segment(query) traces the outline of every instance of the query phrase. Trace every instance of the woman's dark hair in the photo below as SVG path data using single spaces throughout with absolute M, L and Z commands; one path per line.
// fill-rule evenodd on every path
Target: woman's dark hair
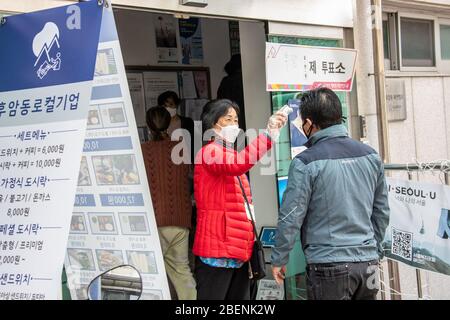
M 230 61 L 226 64 L 224 68 L 225 72 L 229 75 L 231 75 L 242 70 L 241 57 L 241 55 L 240 54 L 236 54 L 231 57 Z
M 163 139 L 163 133 L 167 131 L 171 121 L 171 116 L 169 112 L 163 107 L 157 106 L 158 107 L 153 107 L 149 109 L 146 113 L 146 121 L 148 126 L 152 132 L 152 136 L 153 140 L 157 141 Z
M 177 106 L 179 105 L 181 101 L 176 92 L 172 91 L 166 91 L 159 95 L 157 100 L 158 106 L 163 106 L 166 101 L 171 98 L 172 98 L 174 102 Z
M 226 116 L 228 113 L 230 108 L 233 108 L 236 112 L 239 117 L 240 110 L 237 104 L 227 99 L 220 99 L 218 100 L 214 100 L 207 103 L 203 109 L 201 117 L 203 129 L 204 133 L 207 130 L 212 129 L 221 117 Z
M 317 126 L 321 129 L 325 129 L 333 125 L 342 124 L 344 118 L 342 112 L 342 106 L 340 101 L 335 92 L 328 88 L 323 87 L 306 92 L 301 98 L 301 106 L 300 111 L 303 121 L 309 119 Z

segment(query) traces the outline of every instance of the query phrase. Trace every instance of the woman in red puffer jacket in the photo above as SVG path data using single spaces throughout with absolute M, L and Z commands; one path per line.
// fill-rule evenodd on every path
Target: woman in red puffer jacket
M 197 285 L 197 299 L 202 300 L 245 300 L 250 298 L 250 281 L 248 271 L 248 261 L 251 255 L 255 236 L 250 218 L 239 182 L 240 179 L 249 202 L 252 203 L 249 183 L 246 174 L 271 148 L 281 128 L 285 125 L 287 118 L 284 114 L 278 113 L 270 118 L 268 128 L 265 133 L 261 134 L 242 151 L 238 154 L 233 147 L 236 139 L 240 132 L 238 124 L 239 107 L 234 103 L 228 100 L 218 100 L 208 103 L 204 108 L 202 116 L 203 128 L 214 137 L 200 151 L 195 158 L 194 190 L 197 209 L 197 224 L 193 252 L 196 256 L 195 274 Z

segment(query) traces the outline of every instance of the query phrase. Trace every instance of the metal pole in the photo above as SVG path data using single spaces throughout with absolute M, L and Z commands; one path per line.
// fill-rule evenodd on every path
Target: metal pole
M 384 51 L 382 25 L 382 7 L 381 0 L 371 0 L 372 11 L 375 22 L 373 29 L 374 58 L 375 76 L 375 82 L 377 102 L 377 106 L 379 117 L 380 152 L 381 152 L 384 163 L 389 163 L 390 161 L 387 112 L 385 86 Z M 401 295 L 399 294 L 401 291 L 398 263 L 388 259 L 388 273 L 390 281 L 391 295 L 391 300 L 401 300 Z
M 421 277 L 420 269 L 416 268 L 416 278 L 417 282 L 418 298 L 421 299 L 423 298 L 422 284 Z M 413 176 L 411 171 L 408 171 L 408 180 L 413 180 Z
M 416 275 L 418 290 L 418 297 L 419 299 L 423 299 L 423 295 L 422 286 L 421 276 L 420 269 L 416 269 Z
M 380 290 L 381 288 L 381 298 L 382 300 L 386 300 L 385 287 L 384 282 L 384 269 L 381 263 L 380 264 L 379 266 L 380 270 L 380 277 L 383 281 L 381 281 Z
M 375 84 L 377 105 L 378 121 L 378 126 L 380 138 L 379 141 L 384 163 L 390 163 L 389 140 L 389 132 L 387 114 L 386 90 L 385 77 L 384 54 L 384 48 L 382 24 L 382 7 L 381 0 L 371 0 L 372 11 L 374 23 L 372 31 L 373 36 L 374 58 Z

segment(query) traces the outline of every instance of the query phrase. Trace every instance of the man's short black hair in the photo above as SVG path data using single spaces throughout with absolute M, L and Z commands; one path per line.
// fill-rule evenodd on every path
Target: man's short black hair
M 336 93 L 329 88 L 321 87 L 304 93 L 301 99 L 301 116 L 303 120 L 310 119 L 315 125 L 321 129 L 325 129 L 331 126 L 343 123 L 342 105 Z
M 159 95 L 157 100 L 158 104 L 158 106 L 163 106 L 168 99 L 172 98 L 174 102 L 177 106 L 180 104 L 180 99 L 175 91 L 166 91 Z

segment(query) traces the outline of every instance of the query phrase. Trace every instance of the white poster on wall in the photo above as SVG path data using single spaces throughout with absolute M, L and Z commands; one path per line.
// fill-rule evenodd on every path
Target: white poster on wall
M 156 39 L 157 54 L 159 63 L 179 63 L 179 56 L 178 41 L 177 37 L 178 33 L 178 23 L 176 18 L 171 15 L 154 15 L 153 23 Z
M 297 45 L 272 43 L 266 42 L 266 79 L 268 91 L 305 91 L 324 86 L 336 91 L 351 91 L 354 77 L 357 54 L 355 49 L 313 47 Z
M 144 89 L 143 74 L 135 72 L 135 73 L 131 72 L 127 73 L 127 77 L 133 108 L 136 120 L 138 126 L 142 127 L 146 127 L 146 119 L 145 114 L 146 116 L 145 99 Z
M 388 121 L 402 121 L 407 119 L 406 98 L 405 83 L 405 79 L 386 79 L 386 100 L 388 111 Z
M 0 300 L 30 300 L 57 299 L 61 290 L 61 275 L 74 199 L 84 137 L 102 14 L 102 7 L 95 1 L 25 14 L 10 16 L 0 27 L 0 42 L 3 46 L 0 52 L 0 68 L 2 75 L 0 82 Z M 81 24 L 79 28 L 69 28 L 68 20 Z M 86 18 L 80 22 L 72 15 L 73 11 Z
M 188 99 L 184 101 L 185 107 L 185 116 L 195 121 L 199 121 L 201 120 L 201 116 L 204 106 L 210 101 L 207 99 Z
M 103 68 L 100 76 L 95 76 L 90 105 L 90 112 L 97 120 L 93 122 L 88 120 L 87 130 L 79 175 L 77 193 L 74 205 L 65 265 L 72 299 L 87 299 L 87 285 L 99 274 L 111 268 L 124 264 L 131 264 L 140 271 L 143 281 L 142 300 L 155 300 L 170 299 L 168 284 L 143 160 L 135 117 L 112 10 L 104 9 L 103 21 L 98 54 L 108 53 L 109 67 Z
M 182 86 L 183 90 L 182 91 L 183 95 L 182 98 L 185 99 L 193 99 L 197 98 L 197 93 L 196 86 L 194 80 L 194 75 L 192 71 L 182 71 L 181 75 L 182 77 Z
M 172 91 L 176 92 L 179 97 L 180 95 L 179 91 L 178 74 L 176 71 L 170 72 L 172 71 L 162 72 L 153 71 L 151 72 L 144 72 L 144 85 L 145 91 L 146 109 L 158 106 L 157 99 L 160 94 L 166 91 Z

